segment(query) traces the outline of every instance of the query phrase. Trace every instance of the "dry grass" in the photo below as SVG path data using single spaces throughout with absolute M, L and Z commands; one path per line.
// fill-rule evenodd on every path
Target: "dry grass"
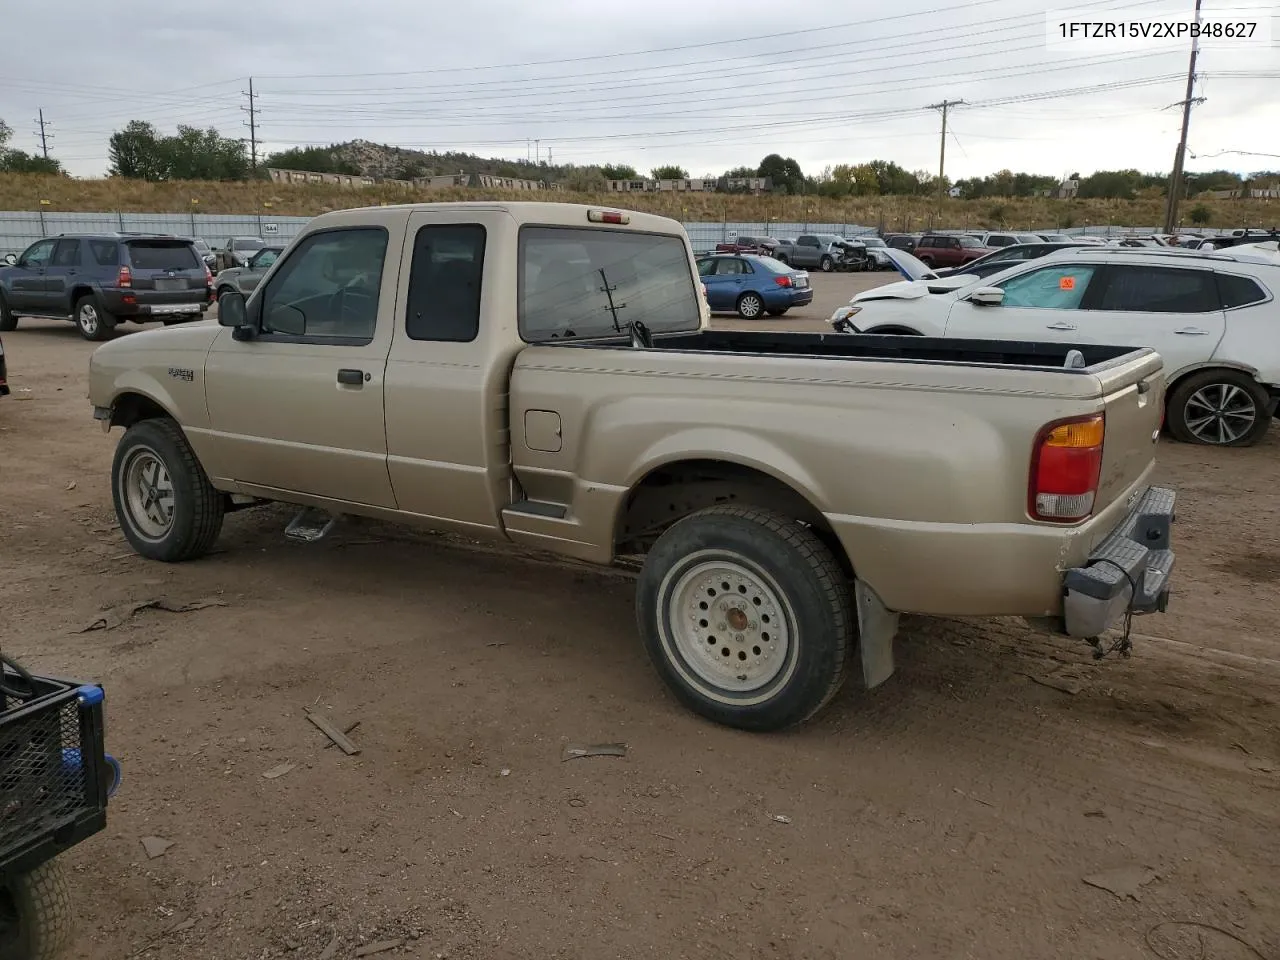
M 612 198 L 628 208 L 659 213 L 685 221 L 726 221 L 764 224 L 773 219 L 785 223 L 857 223 L 897 230 L 921 229 L 932 224 L 963 228 L 1044 228 L 1111 224 L 1149 226 L 1163 221 L 1163 202 L 1156 197 L 1131 201 L 1022 199 L 946 200 L 939 218 L 933 199 L 918 197 L 864 197 L 839 201 L 805 197 L 652 194 Z M 74 212 L 195 212 L 213 214 L 243 214 L 269 211 L 277 215 L 311 216 L 336 209 L 407 201 L 483 199 L 554 199 L 569 202 L 601 203 L 602 195 L 560 193 L 543 195 L 466 190 L 416 191 L 386 186 L 352 190 L 328 185 L 282 185 L 265 182 L 149 182 L 118 179 L 86 179 L 0 174 L 0 210 L 29 211 L 48 200 L 47 210 Z M 1269 201 L 1194 201 L 1183 206 L 1183 214 L 1201 202 L 1212 212 L 1212 227 L 1269 226 L 1280 220 L 1280 204 Z

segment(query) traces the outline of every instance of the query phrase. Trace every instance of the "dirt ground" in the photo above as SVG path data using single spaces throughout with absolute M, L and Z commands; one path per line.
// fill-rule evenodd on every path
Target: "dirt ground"
M 84 394 L 89 345 L 67 324 L 28 322 L 4 337 L 14 395 L 0 400 L 0 644 L 35 670 L 101 680 L 108 693 L 108 744 L 125 768 L 106 831 L 66 854 L 81 930 L 71 956 L 92 960 L 155 957 L 213 960 L 392 958 L 734 958 L 935 958 L 1119 960 L 1274 957 L 1280 949 L 1280 667 L 1274 627 L 1280 571 L 1276 485 L 1280 428 L 1253 450 L 1221 451 L 1162 443 L 1159 479 L 1180 490 L 1175 593 L 1169 614 L 1139 620 L 1132 659 L 1094 662 L 1086 645 L 1037 635 L 1019 621 L 905 621 L 896 677 L 871 694 L 850 685 L 816 722 L 786 735 L 754 736 L 715 727 L 685 712 L 662 689 L 637 642 L 629 579 L 370 524 L 350 524 L 312 546 L 283 539 L 288 511 L 271 507 L 230 516 L 217 553 L 197 563 L 168 567 L 137 559 L 116 529 L 107 482 L 114 440 L 93 424 Z M 186 614 L 143 609 L 112 628 L 81 632 L 107 609 L 159 598 L 218 603 Z M 818 277 L 819 301 L 787 326 L 812 323 L 871 277 Z M 306 708 L 329 711 L 361 749 L 344 756 L 306 719 Z M 561 760 L 569 743 L 627 743 L 627 757 Z M 1125 898 L 1084 882 L 1116 870 L 1135 884 Z M 141 837 L 172 841 L 164 855 L 148 860 Z

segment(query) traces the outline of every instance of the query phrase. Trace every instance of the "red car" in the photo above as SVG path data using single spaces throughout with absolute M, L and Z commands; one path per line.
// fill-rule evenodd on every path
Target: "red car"
M 959 267 L 992 252 L 995 248 L 986 247 L 975 237 L 964 235 L 925 234 L 913 252 L 914 256 L 930 267 Z
M 769 237 L 738 236 L 734 241 L 717 244 L 714 253 L 747 254 L 756 254 L 770 257 L 779 245 L 779 240 Z

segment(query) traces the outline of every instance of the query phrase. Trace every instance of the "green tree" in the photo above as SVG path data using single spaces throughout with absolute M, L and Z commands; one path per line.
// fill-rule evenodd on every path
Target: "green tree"
M 633 180 L 638 179 L 638 174 L 634 167 L 624 164 L 619 164 L 615 165 L 604 165 L 598 168 L 598 171 L 605 180 Z
M 0 172 L 65 175 L 65 171 L 57 160 L 11 148 L 8 145 L 12 137 L 12 129 L 0 118 Z
M 130 122 L 124 129 L 113 133 L 109 140 L 110 175 L 130 179 L 160 180 L 166 178 L 168 165 L 161 157 L 160 139 L 155 129 L 150 123 L 135 120 Z
M 562 181 L 567 189 L 575 192 L 586 193 L 605 192 L 608 188 L 607 181 L 611 179 L 634 179 L 634 170 L 631 177 L 618 178 L 605 176 L 604 170 L 609 168 L 590 167 L 575 167 L 569 168 Z
M 332 147 L 321 147 L 292 148 L 268 155 L 262 162 L 264 166 L 298 171 L 358 175 L 362 172 L 351 161 L 339 158 Z
M 809 185 L 797 161 L 789 157 L 785 158 L 775 153 L 763 158 L 757 170 L 756 176 L 770 178 L 775 190 L 795 195 L 805 193 Z
M 655 168 L 651 171 L 651 178 L 654 180 L 670 180 L 687 179 L 689 175 L 687 170 L 677 165 L 663 165 Z
M 757 169 L 752 167 L 743 166 L 739 166 L 726 171 L 722 176 L 725 178 L 737 179 L 754 178 L 758 176 Z
M 214 127 L 204 130 L 180 124 L 175 136 L 161 137 L 151 124 L 141 121 L 132 121 L 122 130 L 114 132 L 109 141 L 110 174 L 117 177 L 158 181 L 180 179 L 205 180 L 246 180 L 251 168 L 244 144 L 239 140 L 222 137 Z
M 1206 226 L 1211 222 L 1212 216 L 1211 210 L 1203 204 L 1197 204 L 1188 211 L 1188 217 L 1192 223 L 1198 226 Z

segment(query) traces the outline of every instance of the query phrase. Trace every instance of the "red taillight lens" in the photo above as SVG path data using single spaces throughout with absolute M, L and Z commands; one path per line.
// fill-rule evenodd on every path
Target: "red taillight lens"
M 132 281 L 131 269 L 127 266 L 120 266 L 118 271 L 117 282 L 118 287 L 126 288 L 131 287 Z
M 1028 512 L 1035 519 L 1057 522 L 1076 522 L 1089 516 L 1093 511 L 1101 470 L 1105 429 L 1105 415 L 1097 414 L 1047 424 L 1039 432 L 1033 449 L 1028 497 Z
M 775 283 L 781 287 L 790 287 L 793 285 L 792 280 L 789 276 L 775 276 Z
M 208 285 L 212 285 L 213 281 L 213 274 L 208 265 L 205 265 L 206 283 Z

